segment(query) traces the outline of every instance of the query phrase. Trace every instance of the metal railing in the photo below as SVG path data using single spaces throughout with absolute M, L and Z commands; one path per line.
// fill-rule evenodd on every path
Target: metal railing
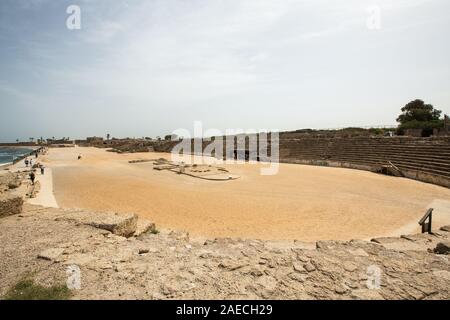
M 424 216 L 422 217 L 418 223 L 421 225 L 422 229 L 422 233 L 428 232 L 430 235 L 432 232 L 432 216 L 433 208 L 429 208 L 431 209 L 428 209 Z

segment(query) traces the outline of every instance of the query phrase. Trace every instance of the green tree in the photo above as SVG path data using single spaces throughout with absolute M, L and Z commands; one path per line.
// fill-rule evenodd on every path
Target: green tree
M 407 129 L 422 129 L 422 136 L 427 137 L 433 134 L 433 130 L 437 128 L 442 128 L 445 122 L 439 118 L 442 112 L 443 111 L 435 109 L 431 104 L 426 104 L 421 100 L 417 99 L 406 104 L 401 110 L 403 113 L 398 116 L 397 121 L 399 124 L 396 134 L 403 135 Z
M 402 113 L 398 116 L 397 121 L 400 125 L 404 125 L 412 121 L 423 122 L 438 121 L 442 112 L 441 110 L 434 109 L 433 105 L 429 104 L 425 104 L 423 100 L 417 99 L 412 101 L 407 104 L 401 109 Z
M 169 134 L 171 135 L 167 135 L 163 138 L 166 140 L 171 140 L 175 141 L 176 140 L 178 136 L 175 134 Z

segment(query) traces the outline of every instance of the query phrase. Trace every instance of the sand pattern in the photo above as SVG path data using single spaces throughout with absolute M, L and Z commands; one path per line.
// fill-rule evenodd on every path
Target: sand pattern
M 202 237 L 232 237 L 266 239 L 296 239 L 306 241 L 333 239 L 339 240 L 364 239 L 381 236 L 398 236 L 405 233 L 413 233 L 419 230 L 417 222 L 432 202 L 440 204 L 435 210 L 439 223 L 448 224 L 450 215 L 449 210 L 450 189 L 403 178 L 386 176 L 364 171 L 289 164 L 280 164 L 279 174 L 271 176 L 261 176 L 260 169 L 268 164 L 219 164 L 228 171 L 240 176 L 238 180 L 220 182 L 198 179 L 164 170 L 154 170 L 152 161 L 128 163 L 136 158 L 147 160 L 163 158 L 169 160 L 171 154 L 159 153 L 117 154 L 94 148 L 61 148 L 50 150 L 45 164 L 53 170 L 54 193 L 59 206 L 69 208 L 82 208 L 100 211 L 134 212 L 153 221 L 163 228 L 189 231 L 191 235 Z M 79 153 L 83 155 L 82 160 L 76 160 Z M 194 157 L 198 163 L 201 157 Z

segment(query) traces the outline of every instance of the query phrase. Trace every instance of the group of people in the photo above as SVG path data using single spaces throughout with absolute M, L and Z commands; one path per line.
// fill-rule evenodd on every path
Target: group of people
M 26 167 L 30 166 L 31 170 L 31 171 L 29 175 L 31 181 L 34 186 L 36 177 L 35 173 L 37 167 L 38 168 L 39 168 L 42 176 L 45 172 L 45 168 L 43 164 L 37 163 L 36 163 L 33 168 L 33 160 L 32 158 L 28 159 L 29 158 L 25 158 L 24 162 Z M 35 158 L 38 158 L 38 151 L 36 151 L 34 152 Z
M 29 160 L 28 158 L 25 158 L 24 162 L 27 168 L 29 164 L 31 168 L 33 166 L 32 159 Z

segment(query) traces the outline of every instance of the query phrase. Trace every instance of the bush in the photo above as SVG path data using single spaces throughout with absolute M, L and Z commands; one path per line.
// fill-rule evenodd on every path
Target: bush
M 7 292 L 3 299 L 6 300 L 66 300 L 70 298 L 71 294 L 70 290 L 64 285 L 58 285 L 50 287 L 44 287 L 40 285 L 36 285 L 32 279 L 22 279 L 14 286 Z
M 398 126 L 397 133 L 399 135 L 403 135 L 405 134 L 405 130 L 410 129 L 423 129 L 422 136 L 427 137 L 433 134 L 433 130 L 436 128 L 443 128 L 444 126 L 444 120 L 422 121 L 413 120 Z
M 443 120 L 423 121 L 412 120 L 412 121 L 407 122 L 399 126 L 400 129 L 428 129 L 443 128 L 444 126 L 444 122 Z

